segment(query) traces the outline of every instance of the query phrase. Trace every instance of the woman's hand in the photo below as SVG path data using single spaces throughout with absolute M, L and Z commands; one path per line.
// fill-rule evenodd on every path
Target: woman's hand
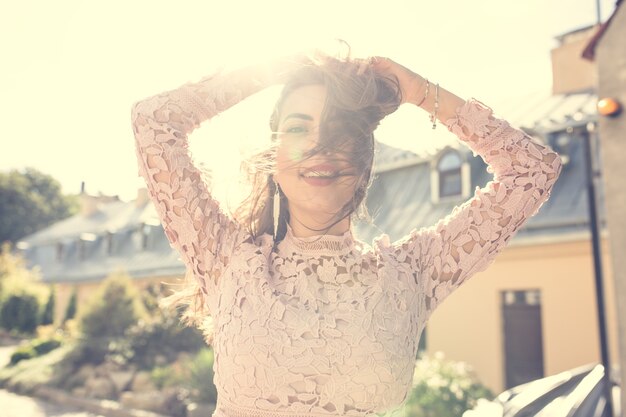
M 401 104 L 406 103 L 411 103 L 416 104 L 420 103 L 424 95 L 425 84 L 425 79 L 416 73 L 388 58 L 375 56 L 370 58 L 368 62 L 372 69 L 378 73 L 392 78 L 394 77 L 398 79 L 402 97 Z

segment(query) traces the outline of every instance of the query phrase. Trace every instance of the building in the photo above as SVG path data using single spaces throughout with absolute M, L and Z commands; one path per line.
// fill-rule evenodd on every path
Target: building
M 613 277 L 616 291 L 616 308 L 620 319 L 619 328 L 620 351 L 618 357 L 621 363 L 621 382 L 626 381 L 626 320 L 622 319 L 626 316 L 626 257 L 624 256 L 626 244 L 626 189 L 622 180 L 626 177 L 626 165 L 623 160 L 626 153 L 625 133 L 626 129 L 626 119 L 623 107 L 626 106 L 626 79 L 625 75 L 626 61 L 626 6 L 623 1 L 618 0 L 614 11 L 610 18 L 599 27 L 585 49 L 584 57 L 594 64 L 598 86 L 598 95 L 600 99 L 610 98 L 621 104 L 622 110 L 615 115 L 599 117 L 598 130 L 604 171 L 610 175 L 603 176 L 606 192 L 607 218 L 610 232 L 609 236 L 612 266 L 615 272 Z M 626 404 L 626 389 L 621 389 L 621 404 Z
M 29 267 L 37 267 L 41 270 L 42 282 L 55 285 L 57 298 L 55 317 L 55 322 L 61 321 L 72 292 L 77 291 L 79 311 L 105 277 L 116 271 L 124 271 L 131 275 L 140 286 L 165 282 L 174 283 L 184 276 L 185 268 L 178 254 L 169 245 L 155 209 L 148 196 L 147 189 L 139 189 L 136 200 L 128 202 L 120 201 L 117 197 L 93 196 L 84 193 L 84 184 L 81 193 L 81 212 L 29 236 L 20 241 L 17 246 L 25 257 Z

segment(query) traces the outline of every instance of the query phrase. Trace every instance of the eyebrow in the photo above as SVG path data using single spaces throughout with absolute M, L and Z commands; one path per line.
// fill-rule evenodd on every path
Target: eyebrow
M 314 120 L 312 116 L 306 114 L 300 113 L 292 113 L 288 115 L 281 121 L 284 122 L 291 118 L 297 118 L 309 121 L 313 121 Z

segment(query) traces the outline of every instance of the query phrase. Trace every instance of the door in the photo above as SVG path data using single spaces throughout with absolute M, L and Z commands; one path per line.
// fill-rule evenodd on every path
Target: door
M 503 291 L 502 296 L 502 307 L 504 331 L 505 373 L 506 389 L 540 378 L 544 376 L 542 331 L 541 314 L 541 299 L 539 290 L 517 290 L 513 291 Z

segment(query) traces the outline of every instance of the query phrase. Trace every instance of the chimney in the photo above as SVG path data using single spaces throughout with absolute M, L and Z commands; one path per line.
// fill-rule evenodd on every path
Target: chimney
M 81 183 L 81 193 L 79 194 L 80 204 L 80 213 L 83 217 L 87 217 L 97 212 L 99 209 L 100 204 L 105 204 L 113 202 L 119 201 L 119 196 L 117 195 L 112 196 L 104 195 L 99 191 L 99 195 L 90 195 L 86 192 L 85 187 L 85 183 L 83 180 Z
M 98 199 L 96 196 L 92 196 L 86 193 L 83 188 L 83 190 L 80 195 L 80 212 L 81 216 L 86 217 L 90 216 L 98 210 Z
M 137 196 L 135 202 L 135 206 L 137 207 L 141 207 L 147 203 L 149 202 L 149 198 L 148 189 L 145 187 L 139 187 L 137 191 Z
M 599 25 L 593 25 L 571 31 L 556 37 L 559 44 L 556 48 L 552 49 L 551 54 L 553 81 L 553 94 L 558 94 L 573 93 L 583 91 L 595 90 L 597 83 L 594 63 L 582 58 L 582 53 L 589 41 L 599 28 Z

